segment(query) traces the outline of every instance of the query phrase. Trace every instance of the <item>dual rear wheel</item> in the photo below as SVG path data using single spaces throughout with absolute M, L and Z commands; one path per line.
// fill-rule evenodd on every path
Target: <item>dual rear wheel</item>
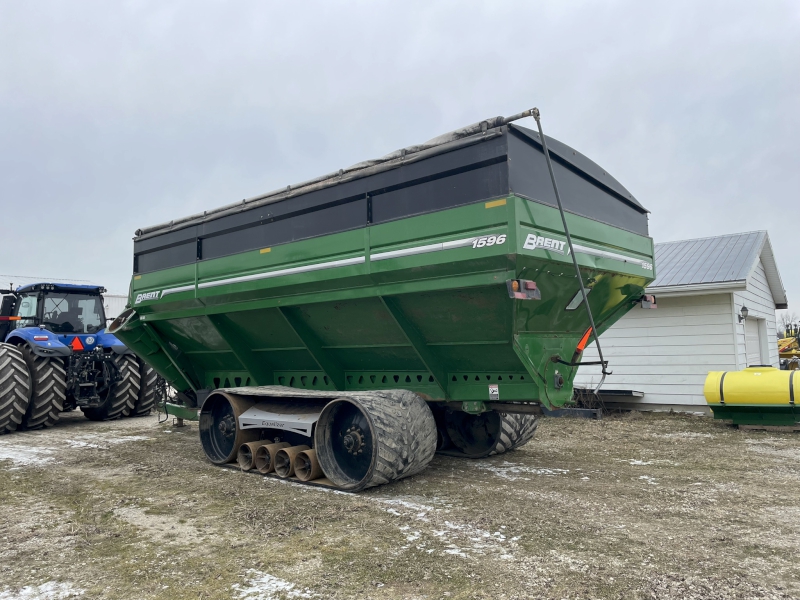
M 51 426 L 58 421 L 67 401 L 67 373 L 64 359 L 56 357 L 44 357 L 34 354 L 29 347 L 0 343 L 0 435 L 20 429 L 38 429 Z M 114 356 L 115 364 L 121 375 L 121 380 L 113 384 L 103 394 L 105 400 L 99 407 L 81 408 L 89 420 L 110 420 L 126 416 L 143 416 L 150 413 L 155 404 L 157 375 L 152 368 L 131 354 Z

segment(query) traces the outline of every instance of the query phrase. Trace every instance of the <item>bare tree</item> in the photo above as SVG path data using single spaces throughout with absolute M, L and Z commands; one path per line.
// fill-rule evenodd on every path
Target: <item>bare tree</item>
M 795 324 L 795 328 L 800 322 L 800 317 L 794 312 L 782 311 L 778 317 L 778 333 L 781 338 L 786 337 L 786 332 L 790 325 Z

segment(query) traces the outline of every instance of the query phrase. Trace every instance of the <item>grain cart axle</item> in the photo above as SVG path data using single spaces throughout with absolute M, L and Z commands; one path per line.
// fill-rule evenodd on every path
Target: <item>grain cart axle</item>
M 129 309 L 109 328 L 135 352 L 148 360 L 179 394 L 170 411 L 198 415 L 202 448 L 213 463 L 233 462 L 277 476 L 316 479 L 339 489 L 359 490 L 420 472 L 437 452 L 478 459 L 517 448 L 533 436 L 541 410 L 570 403 L 575 374 L 587 347 L 595 343 L 602 378 L 609 373 L 596 339 L 631 308 L 654 304 L 643 300 L 644 289 L 653 279 L 653 243 L 648 234 L 647 210 L 604 169 L 568 146 L 515 122 L 539 114 L 535 109 L 507 118 L 492 118 L 393 153 L 295 185 L 136 232 Z

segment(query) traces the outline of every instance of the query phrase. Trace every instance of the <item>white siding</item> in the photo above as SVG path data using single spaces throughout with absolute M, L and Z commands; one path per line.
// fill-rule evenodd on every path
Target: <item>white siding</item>
M 114 319 L 123 312 L 128 299 L 127 296 L 106 294 L 104 296 L 104 307 L 107 319 Z
M 604 389 L 619 389 L 641 391 L 646 395 L 639 402 L 646 404 L 691 405 L 707 406 L 702 391 L 707 373 L 713 370 L 736 370 L 736 354 L 734 340 L 732 293 L 720 293 L 683 297 L 658 297 L 658 307 L 655 311 L 635 307 L 600 338 L 605 357 L 613 374 L 606 378 Z M 600 381 L 600 367 L 587 366 L 579 368 L 575 381 L 577 387 L 590 387 Z M 590 361 L 599 359 L 593 343 L 586 350 L 583 360 Z
M 745 292 L 734 292 L 734 301 L 735 313 L 739 313 L 743 304 L 749 309 L 748 320 L 753 319 L 757 321 L 756 325 L 761 328 L 762 357 L 767 360 L 763 363 L 778 367 L 779 363 L 777 344 L 777 333 L 775 307 L 774 300 L 767 281 L 763 265 L 760 259 L 748 278 Z M 744 368 L 749 364 L 745 342 L 745 323 L 739 324 L 737 319 L 736 323 L 737 341 L 740 368 Z M 753 341 L 748 339 L 749 344 L 752 345 Z

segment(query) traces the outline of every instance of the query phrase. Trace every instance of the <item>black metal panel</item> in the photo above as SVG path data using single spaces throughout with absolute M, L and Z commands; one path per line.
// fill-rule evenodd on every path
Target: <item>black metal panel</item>
M 134 241 L 136 272 L 143 273 L 276 245 L 364 227 L 368 223 L 381 223 L 504 196 L 511 192 L 556 207 L 545 159 L 535 132 L 514 126 L 502 128 L 505 133 L 462 148 L 406 164 L 401 167 L 232 214 L 179 230 Z M 623 186 L 586 157 L 553 140 L 554 167 L 566 210 L 643 235 L 648 232 L 646 212 Z
M 561 142 L 546 135 L 548 147 L 554 160 L 559 162 L 566 163 L 574 167 L 574 171 L 592 179 L 598 184 L 607 188 L 628 202 L 646 211 L 627 189 L 599 165 L 581 153 Z M 533 142 L 534 147 L 541 148 L 541 143 L 538 132 L 512 123 L 508 128 L 514 134 L 518 134 Z
M 359 200 L 266 223 L 252 227 L 236 230 L 202 239 L 202 259 L 211 259 L 247 251 L 359 228 L 366 226 L 367 210 L 366 197 Z
M 134 240 L 134 253 L 140 253 L 162 247 L 183 243 L 195 239 L 198 232 L 198 226 L 192 226 L 187 228 L 162 234 L 156 237 L 139 240 Z
M 143 273 L 232 254 L 364 227 L 369 222 L 381 222 L 439 210 L 505 194 L 508 190 L 506 167 L 506 136 L 500 136 L 463 148 L 360 179 L 233 214 L 195 226 L 136 241 L 134 247 L 137 273 Z M 373 209 L 377 213 L 371 217 L 366 194 L 375 195 Z M 199 236 L 200 251 L 195 243 Z
M 508 194 L 508 170 L 506 165 L 505 156 L 500 156 L 501 161 L 478 168 L 454 174 L 448 177 L 425 182 L 411 187 L 404 187 L 374 195 L 372 202 L 372 222 L 377 224 L 463 205 Z
M 185 243 L 150 252 L 141 253 L 136 256 L 136 273 L 144 273 L 194 263 L 197 257 L 196 239 L 194 238 Z
M 648 221 L 645 209 L 637 207 L 617 197 L 613 190 L 602 189 L 590 178 L 577 173 L 574 165 L 564 165 L 563 161 L 553 160 L 553 166 L 565 210 L 579 215 L 642 235 L 648 236 Z M 524 137 L 514 133 L 507 136 L 509 147 L 509 179 L 511 192 L 551 206 L 557 206 L 544 155 L 540 147 Z

